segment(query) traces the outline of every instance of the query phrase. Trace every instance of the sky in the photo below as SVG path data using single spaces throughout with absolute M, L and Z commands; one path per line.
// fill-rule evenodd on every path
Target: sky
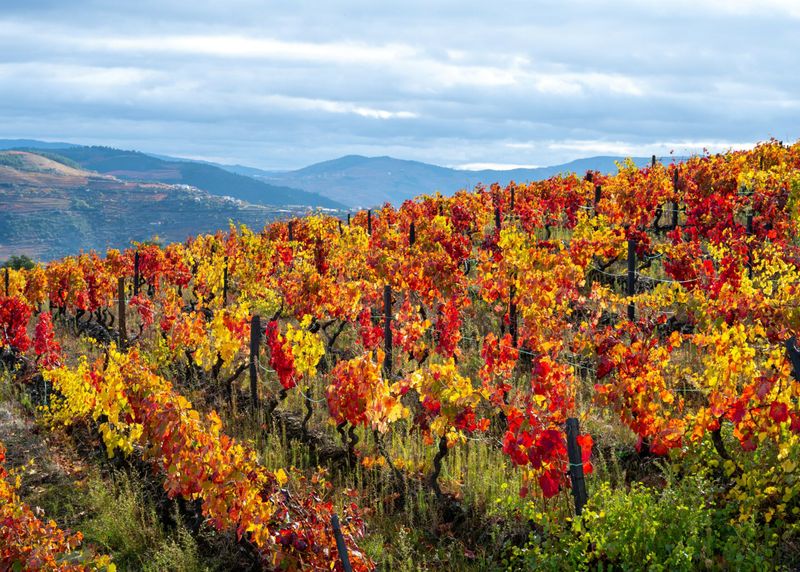
M 93 144 L 272 169 L 291 169 L 349 154 L 385 155 L 462 168 L 552 165 L 595 155 L 661 156 L 748 147 L 772 137 L 789 142 L 800 139 L 800 3 L 793 0 L 541 1 L 405 0 L 401 2 L 352 1 L 158 0 L 2 0 L 0 19 L 0 138 L 31 138 Z

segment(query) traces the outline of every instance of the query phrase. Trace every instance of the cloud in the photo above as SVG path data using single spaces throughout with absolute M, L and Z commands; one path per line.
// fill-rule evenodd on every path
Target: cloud
M 558 151 L 567 150 L 576 152 L 583 156 L 602 155 L 637 156 L 654 154 L 659 155 L 674 154 L 680 156 L 698 154 L 705 152 L 722 152 L 730 150 L 738 150 L 749 149 L 755 146 L 754 142 L 708 141 L 656 141 L 635 145 L 620 141 L 586 140 L 582 141 L 564 141 L 548 143 L 548 148 Z
M 289 110 L 302 111 L 322 111 L 332 113 L 354 114 L 364 118 L 377 119 L 410 119 L 417 118 L 419 114 L 409 111 L 394 111 L 363 106 L 354 103 L 319 99 L 291 97 L 276 95 L 261 98 L 264 104 Z
M 266 168 L 292 168 L 346 154 L 391 155 L 466 168 L 556 164 L 591 154 L 658 155 L 745 146 L 772 136 L 788 141 L 800 137 L 800 77 L 793 73 L 800 44 L 797 30 L 800 4 L 781 0 L 679 0 L 669 3 L 563 1 L 535 3 L 509 0 L 499 12 L 494 5 L 473 1 L 379 3 L 351 0 L 332 3 L 304 0 L 291 3 L 251 0 L 210 1 L 139 0 L 135 3 L 110 3 L 99 0 L 23 0 L 6 2 L 0 18 L 0 137 L 32 137 L 114 145 L 160 153 L 219 158 Z
M 700 4 L 714 11 L 740 16 L 764 16 L 765 14 L 774 15 L 784 15 L 793 18 L 800 18 L 800 6 L 795 0 L 708 0 Z M 680 3 L 687 7 L 698 5 L 694 2 L 684 1 Z
M 204 35 L 172 35 L 158 36 L 148 35 L 133 37 L 92 37 L 71 39 L 75 46 L 88 51 L 107 51 L 132 54 L 141 53 L 153 53 L 161 55 L 173 54 L 247 60 L 252 59 L 278 60 L 296 62 L 308 61 L 318 63 L 348 65 L 368 63 L 380 64 L 393 59 L 412 57 L 415 51 L 412 47 L 400 44 L 379 46 L 356 42 L 322 42 L 318 43 L 282 41 L 277 39 L 229 35 L 208 34 Z
M 492 163 L 464 163 L 466 164 L 456 165 L 452 167 L 459 170 L 473 171 L 490 170 L 509 170 L 525 168 L 536 168 L 540 165 L 522 164 Z

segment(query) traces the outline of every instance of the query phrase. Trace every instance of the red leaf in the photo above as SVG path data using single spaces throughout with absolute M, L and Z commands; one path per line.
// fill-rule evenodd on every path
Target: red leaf
M 787 404 L 778 402 L 773 402 L 770 408 L 770 416 L 775 422 L 780 423 L 785 422 L 789 417 Z

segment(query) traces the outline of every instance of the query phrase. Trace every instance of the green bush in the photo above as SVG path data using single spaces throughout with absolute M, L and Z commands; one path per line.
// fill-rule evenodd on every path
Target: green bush
M 90 509 L 94 515 L 80 526 L 88 543 L 99 546 L 101 552 L 111 554 L 118 570 L 193 572 L 210 569 L 199 558 L 197 543 L 183 525 L 176 511 L 175 516 L 178 527 L 174 530 L 165 530 L 147 493 L 145 481 L 120 471 L 114 475 L 113 486 L 109 487 L 109 483 L 99 480 L 92 483 L 88 493 Z
M 513 548 L 509 563 L 509 570 L 646 570 L 650 571 L 711 570 L 775 570 L 774 551 L 764 540 L 769 532 L 752 520 L 741 522 L 733 520 L 734 511 L 705 505 L 714 485 L 700 478 L 690 478 L 677 485 L 669 485 L 659 492 L 636 483 L 629 489 L 613 490 L 606 483 L 595 491 L 584 511 L 583 518 L 559 525 L 549 524 L 545 518 L 538 519 L 541 523 L 525 547 Z
M 25 255 L 13 255 L 8 260 L 1 264 L 0 263 L 0 268 L 4 268 L 6 267 L 17 270 L 24 269 L 22 268 L 29 270 L 35 267 L 35 263 L 32 259 Z

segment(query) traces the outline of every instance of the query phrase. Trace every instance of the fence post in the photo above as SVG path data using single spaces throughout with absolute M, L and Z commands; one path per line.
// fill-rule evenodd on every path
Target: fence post
M 228 274 L 229 270 L 228 263 L 228 258 L 227 254 L 224 258 L 223 279 L 223 289 L 222 306 L 225 307 L 227 303 L 228 291 Z
M 792 374 L 795 380 L 800 382 L 800 348 L 798 348 L 796 336 L 787 339 L 785 343 L 788 355 L 793 368 Z
M 636 264 L 636 240 L 630 239 L 628 241 L 628 252 L 627 261 L 628 265 L 627 272 L 627 287 L 626 292 L 628 297 L 632 297 L 635 292 Z M 632 301 L 629 302 L 627 311 L 629 320 L 633 321 L 635 318 L 635 307 Z
M 391 325 L 392 315 L 392 287 L 388 284 L 384 286 L 384 339 L 385 343 L 384 372 L 386 379 L 390 379 L 393 371 L 393 358 L 392 360 L 393 345 Z
M 580 516 L 588 498 L 586 490 L 583 468 L 582 453 L 580 447 L 577 442 L 577 438 L 579 434 L 579 423 L 577 418 L 568 418 L 566 423 L 567 443 L 567 448 L 569 463 L 569 471 L 572 487 L 572 492 L 575 503 L 575 515 Z
M 595 186 L 594 195 L 594 216 L 598 215 L 598 208 L 602 193 L 602 186 L 598 184 Z
M 746 235 L 750 237 L 753 233 L 753 212 L 751 208 L 746 215 Z M 747 246 L 747 262 L 748 276 L 751 280 L 753 276 L 752 261 L 752 256 L 751 247 L 749 243 Z
M 671 224 L 673 231 L 678 225 L 678 201 L 676 196 L 676 201 L 673 201 L 672 217 Z M 679 178 L 677 166 L 674 171 L 673 178 L 673 189 L 677 194 L 679 183 Z
M 124 277 L 120 277 L 118 280 L 118 314 L 119 342 L 119 350 L 124 351 L 127 345 L 126 314 L 125 283 Z
M 352 568 L 349 559 L 349 557 L 343 535 L 341 531 L 338 515 L 334 513 L 331 519 L 331 523 L 335 538 L 340 561 L 341 561 L 344 572 L 352 572 Z
M 133 295 L 136 296 L 139 294 L 140 282 L 140 256 L 138 250 L 134 254 L 134 274 Z
M 367 227 L 368 235 L 372 235 L 372 214 L 371 210 L 367 210 Z
M 415 223 L 411 220 L 409 231 L 409 246 L 413 246 L 414 245 L 416 240 L 416 236 Z
M 251 319 L 250 342 L 249 373 L 250 387 L 252 407 L 252 412 L 257 412 L 259 408 L 258 385 L 258 376 L 257 363 L 260 344 L 261 328 L 260 319 L 260 315 L 253 315 Z
M 516 289 L 514 284 L 510 285 L 509 298 L 509 318 L 510 320 L 509 329 L 512 339 L 513 346 L 518 348 L 518 328 L 517 307 L 514 300 L 516 295 Z

